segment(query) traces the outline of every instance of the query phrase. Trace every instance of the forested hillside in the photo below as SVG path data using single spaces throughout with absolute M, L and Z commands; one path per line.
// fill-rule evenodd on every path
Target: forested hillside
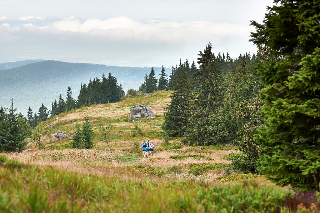
M 97 77 L 101 77 L 104 73 L 106 76 L 110 73 L 117 78 L 118 82 L 123 86 L 124 92 L 131 88 L 137 89 L 142 82 L 146 73 L 149 73 L 151 68 L 145 67 L 123 67 L 99 65 L 95 64 L 77 63 L 69 63 L 57 61 L 42 61 L 36 63 L 28 64 L 20 67 L 4 70 L 0 70 L 0 92 L 0 105 L 9 107 L 11 103 L 11 98 L 13 98 L 15 107 L 25 115 L 28 107 L 29 106 L 34 109 L 38 109 L 42 102 L 45 106 L 50 107 L 53 100 L 57 98 L 61 94 L 65 94 L 69 85 L 72 89 L 74 97 L 78 95 L 82 83 L 88 83 L 90 79 Z M 154 69 L 157 75 L 160 73 L 161 69 L 156 67 Z M 170 72 L 169 68 L 166 72 Z

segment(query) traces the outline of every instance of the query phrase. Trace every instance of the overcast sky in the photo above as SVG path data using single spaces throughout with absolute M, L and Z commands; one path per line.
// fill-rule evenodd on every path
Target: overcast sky
M 119 0 L 115 1 L 100 0 L 0 0 L 0 63 L 5 62 L 33 59 L 59 60 L 70 62 L 83 62 L 123 66 L 163 66 L 170 67 L 178 63 L 180 59 L 195 60 L 199 51 L 204 49 L 208 42 L 212 43 L 214 52 L 228 52 L 234 58 L 242 53 L 249 52 L 253 53 L 257 50 L 249 40 L 249 34 L 255 29 L 249 25 L 251 20 L 262 22 L 267 7 L 273 4 L 273 0 Z

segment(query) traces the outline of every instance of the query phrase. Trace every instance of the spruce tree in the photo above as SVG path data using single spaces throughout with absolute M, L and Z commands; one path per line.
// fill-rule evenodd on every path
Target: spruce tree
M 73 139 L 72 144 L 72 148 L 84 148 L 83 143 L 83 136 L 81 128 L 82 127 L 78 124 L 77 123 L 75 127 L 76 129 L 76 130 L 72 139 Z
M 190 144 L 201 145 L 211 145 L 219 143 L 226 143 L 226 141 L 220 141 L 215 140 L 215 135 L 220 133 L 223 127 L 220 121 L 221 117 L 216 116 L 219 108 L 222 104 L 223 96 L 222 81 L 222 77 L 218 68 L 215 57 L 211 50 L 212 50 L 212 46 L 209 42 L 204 51 L 199 53 L 198 63 L 200 66 L 195 75 L 195 82 L 199 87 L 194 94 L 194 100 L 192 112 L 189 123 L 190 123 L 187 133 L 187 140 Z
M 22 116 L 15 113 L 16 111 L 17 110 L 13 108 L 13 100 L 10 108 L 8 114 L 5 109 L 1 108 L 0 109 L 0 151 L 9 152 L 20 152 L 24 149 L 26 145 L 25 138 L 31 136 L 31 131 L 32 129 L 30 125 L 26 122 Z
M 190 69 L 192 77 L 194 76 L 197 70 L 197 68 L 194 61 L 193 61 L 191 65 L 191 68 Z
M 151 93 L 157 90 L 157 80 L 155 75 L 155 71 L 154 71 L 153 67 L 152 67 L 149 75 L 146 82 L 146 93 Z
M 168 75 L 166 75 L 164 67 L 162 65 L 162 69 L 160 75 L 158 87 L 158 90 L 168 90 L 168 81 L 166 77 Z
M 75 134 L 73 138 L 72 147 L 75 148 L 83 149 L 83 148 L 87 149 L 91 149 L 93 146 L 93 137 L 94 133 L 91 125 L 88 118 L 86 116 L 85 118 L 85 123 L 81 126 L 77 124 Z
M 58 104 L 59 114 L 60 114 L 66 111 L 66 107 L 64 99 L 63 99 L 61 94 L 60 93 Z
M 59 114 L 59 109 L 57 101 L 55 100 L 56 101 L 52 102 L 51 113 L 51 117 L 52 117 Z
M 66 111 L 70 111 L 75 108 L 76 103 L 75 102 L 75 101 L 72 96 L 72 92 L 71 87 L 68 86 L 67 93 L 66 102 L 66 106 L 65 104 L 66 108 Z
M 190 115 L 191 96 L 193 87 L 192 78 L 187 62 L 179 65 L 179 66 L 175 71 L 175 80 L 172 85 L 173 85 L 173 93 L 171 97 L 171 102 L 167 109 L 167 113 L 165 114 L 165 118 L 164 122 L 162 126 L 163 130 L 171 137 L 180 137 L 184 136 L 185 131 L 187 126 L 188 126 L 188 122 Z
M 33 112 L 30 106 L 29 107 L 27 113 L 27 122 L 31 125 L 29 126 L 34 127 L 33 123 L 34 124 Z
M 38 114 L 39 118 L 39 122 L 40 122 L 44 121 L 48 119 L 49 113 L 47 107 L 44 106 L 44 104 L 42 104 L 39 109 Z
M 319 22 L 320 16 L 320 1 L 302 1 L 276 0 L 274 7 L 269 7 L 262 24 L 253 21 L 252 25 L 256 28 L 256 32 L 251 34 L 253 43 L 257 45 L 260 51 L 258 57 L 261 62 L 258 68 L 263 83 L 265 87 L 260 94 L 264 102 L 263 111 L 266 119 L 265 125 L 260 128 L 256 139 L 260 146 L 262 154 L 259 160 L 259 169 L 270 179 L 282 185 L 290 185 L 304 189 L 314 189 L 319 190 L 320 176 L 320 115 L 319 111 L 320 107 L 320 26 Z
M 93 134 L 94 134 L 90 123 L 88 118 L 86 116 L 85 118 L 85 122 L 82 127 L 82 131 L 83 141 L 84 148 L 89 149 L 93 147 Z
M 87 85 L 85 84 L 81 84 L 80 93 L 79 92 L 78 98 L 76 104 L 77 108 L 81 108 L 80 107 L 89 105 L 89 101 L 88 92 Z

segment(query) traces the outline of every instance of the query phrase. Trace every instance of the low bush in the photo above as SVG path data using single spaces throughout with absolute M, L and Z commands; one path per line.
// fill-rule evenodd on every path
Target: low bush
M 189 169 L 188 173 L 198 176 L 198 175 L 202 175 L 208 172 L 209 171 L 214 171 L 212 170 L 218 171 L 216 170 L 222 171 L 225 165 L 226 164 L 218 163 L 209 164 L 211 163 L 204 163 L 200 164 L 192 163 L 194 164 L 189 164 Z
M 7 160 L 8 162 L 8 158 L 7 155 L 0 155 L 0 165 L 3 165 Z
M 22 163 L 18 161 L 14 160 L 9 159 L 11 160 L 7 160 L 4 164 L 4 167 L 10 169 L 21 169 L 25 167 L 26 166 Z

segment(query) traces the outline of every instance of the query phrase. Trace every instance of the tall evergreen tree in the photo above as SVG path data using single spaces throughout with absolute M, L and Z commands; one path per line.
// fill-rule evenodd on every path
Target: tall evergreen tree
M 63 99 L 61 94 L 60 94 L 58 103 L 59 113 L 57 114 L 60 114 L 66 111 L 66 105 L 64 99 Z
M 199 53 L 198 64 L 200 64 L 199 68 L 195 74 L 195 80 L 199 87 L 194 94 L 195 94 L 193 107 L 192 114 L 190 118 L 190 124 L 188 128 L 187 135 L 187 140 L 190 144 L 203 145 L 210 145 L 220 143 L 226 143 L 226 141 L 218 141 L 214 140 L 214 135 L 220 132 L 222 127 L 219 121 L 220 117 L 216 116 L 218 108 L 222 105 L 223 96 L 222 81 L 222 77 L 218 68 L 214 54 L 212 52 L 212 45 L 209 43 L 204 51 Z
M 146 93 L 151 93 L 157 90 L 157 80 L 155 75 L 155 71 L 154 71 L 153 67 L 152 67 L 149 75 L 146 82 Z
M 320 29 L 320 1 L 306 1 L 276 0 L 274 6 L 269 7 L 262 24 L 253 21 L 252 25 L 256 27 L 256 32 L 251 34 L 253 43 L 257 45 L 260 50 L 258 58 L 261 62 L 258 67 L 261 78 L 265 87 L 262 91 L 261 96 L 264 102 L 263 111 L 266 118 L 265 125 L 260 128 L 257 139 L 263 154 L 259 160 L 260 170 L 270 179 L 282 185 L 290 184 L 293 186 L 305 189 L 319 189 L 320 177 L 320 110 Z
M 89 105 L 89 98 L 87 86 L 86 84 L 81 85 L 80 92 L 78 96 L 78 98 L 76 104 L 77 108 L 81 108 L 80 107 Z
M 175 80 L 173 83 L 173 93 L 171 97 L 171 102 L 167 109 L 167 113 L 165 115 L 165 119 L 162 127 L 165 132 L 170 136 L 175 137 L 179 137 L 184 136 L 185 131 L 187 126 L 188 126 L 188 122 L 190 115 L 191 96 L 193 87 L 192 77 L 187 62 L 184 64 L 180 64 L 175 73 Z
M 158 90 L 168 90 L 168 81 L 166 77 L 168 75 L 166 75 L 164 67 L 162 65 L 162 69 L 160 75 L 158 87 Z
M 29 126 L 34 127 L 34 121 L 33 112 L 30 106 L 29 107 L 27 113 L 27 122 L 31 125 Z
M 42 104 L 39 109 L 38 114 L 39 118 L 39 122 L 40 122 L 44 121 L 48 119 L 49 113 L 47 107 L 44 106 L 44 104 Z
M 0 151 L 11 152 L 20 152 L 25 148 L 26 142 L 24 141 L 27 136 L 28 138 L 31 134 L 31 126 L 26 122 L 22 116 L 15 113 L 16 111 L 17 110 L 13 108 L 13 100 L 12 103 L 8 113 L 6 113 L 6 109 L 0 108 Z
M 59 114 L 59 107 L 57 102 L 56 99 L 53 103 L 52 101 L 51 113 L 51 117 L 52 117 Z
M 66 106 L 65 104 L 66 108 L 66 111 L 70 111 L 75 108 L 76 103 L 72 96 L 72 92 L 71 87 L 68 86 L 67 93 L 66 102 Z
M 82 127 L 82 131 L 84 146 L 87 149 L 89 149 L 93 147 L 93 133 L 94 135 L 91 124 L 90 123 L 88 118 L 86 116 L 85 121 L 85 122 Z
M 194 61 L 193 61 L 191 65 L 190 71 L 192 76 L 194 76 L 197 70 L 197 68 Z
M 82 126 L 78 125 L 76 125 L 76 130 L 73 139 L 72 147 L 75 148 L 77 148 L 84 149 L 82 148 L 89 149 L 93 147 L 93 137 L 94 133 L 91 125 L 88 118 L 86 117 L 85 116 L 85 121 L 83 125 Z

